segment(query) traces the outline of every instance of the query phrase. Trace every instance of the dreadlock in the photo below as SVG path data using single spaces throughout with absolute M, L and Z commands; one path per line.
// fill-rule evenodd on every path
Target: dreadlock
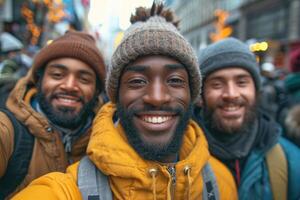
M 154 1 L 151 8 L 140 7 L 136 8 L 136 10 L 135 15 L 131 15 L 130 21 L 133 25 L 136 22 L 141 21 L 145 22 L 146 21 L 151 17 L 156 15 L 164 17 L 167 20 L 165 21 L 172 23 L 178 30 L 179 20 L 177 20 L 175 15 L 174 12 L 169 9 L 166 9 L 163 4 L 164 3 L 160 3 L 156 4 L 155 1 Z

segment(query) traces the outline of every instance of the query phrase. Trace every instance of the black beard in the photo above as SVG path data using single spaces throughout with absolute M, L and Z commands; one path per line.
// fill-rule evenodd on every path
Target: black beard
M 166 144 L 150 144 L 142 140 L 136 128 L 133 123 L 133 117 L 135 113 L 143 111 L 156 110 L 158 109 L 151 106 L 147 106 L 142 110 L 126 110 L 118 101 L 117 106 L 118 115 L 120 122 L 124 129 L 128 140 L 131 145 L 137 152 L 140 156 L 147 160 L 151 160 L 156 161 L 163 162 L 164 159 L 169 156 L 178 153 L 181 146 L 182 140 L 184 134 L 190 118 L 192 114 L 192 107 L 190 104 L 187 110 L 179 109 L 161 108 L 159 110 L 164 111 L 174 111 L 179 114 L 180 119 L 178 125 L 174 134 L 171 140 Z
M 251 131 L 252 126 L 253 126 L 257 116 L 257 106 L 256 104 L 252 105 L 248 105 L 247 106 L 245 102 L 235 102 L 238 104 L 245 106 L 245 113 L 244 120 L 241 125 L 242 126 L 236 127 L 231 127 L 227 126 L 222 123 L 221 119 L 218 118 L 215 112 L 215 108 L 208 108 L 206 104 L 206 102 L 204 102 L 203 110 L 202 113 L 205 126 L 209 130 L 211 134 L 216 135 L 217 135 L 222 138 L 222 137 L 226 137 L 224 139 L 228 136 L 233 135 L 244 134 L 250 131 Z
M 53 124 L 57 125 L 61 127 L 71 129 L 75 129 L 81 125 L 81 124 L 85 123 L 88 118 L 93 112 L 93 110 L 96 104 L 98 99 L 96 93 L 94 96 L 89 102 L 85 103 L 83 103 L 83 106 L 78 114 L 74 113 L 76 109 L 65 107 L 59 107 L 55 109 L 50 102 L 50 100 L 54 97 L 52 96 L 46 99 L 46 95 L 42 92 L 40 88 L 37 94 L 37 100 L 43 112 Z M 83 102 L 83 100 L 81 97 L 81 101 Z M 65 94 L 67 94 L 66 91 Z

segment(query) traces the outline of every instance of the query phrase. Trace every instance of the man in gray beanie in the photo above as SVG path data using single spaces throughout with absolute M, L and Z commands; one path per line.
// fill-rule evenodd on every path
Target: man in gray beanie
M 199 123 L 203 125 L 207 130 L 205 132 L 209 145 L 210 152 L 228 166 L 235 178 L 239 194 L 239 199 L 243 200 L 248 199 L 300 199 L 299 183 L 300 173 L 296 166 L 300 166 L 299 155 L 300 157 L 300 150 L 294 145 L 281 137 L 281 128 L 265 114 L 258 109 L 258 102 L 259 90 L 261 86 L 260 79 L 259 69 L 254 55 L 244 43 L 234 38 L 228 38 L 210 45 L 205 49 L 200 52 L 199 59 L 200 67 L 202 71 L 204 80 L 203 84 L 202 103 L 200 114 L 196 117 Z
M 225 166 L 209 154 L 206 140 L 203 131 L 194 121 L 190 120 L 192 104 L 200 97 L 201 79 L 196 56 L 191 46 L 183 37 L 176 28 L 177 23 L 171 11 L 164 9 L 162 5 L 153 4 L 152 9 L 138 8 L 135 16 L 131 17 L 132 26 L 126 31 L 123 39 L 112 56 L 111 66 L 108 72 L 106 84 L 107 93 L 112 102 L 104 105 L 94 121 L 92 134 L 87 152 L 88 157 L 80 162 L 78 171 L 77 166 L 69 168 L 71 173 L 67 175 L 61 175 L 53 174 L 33 182 L 32 188 L 19 195 L 17 199 L 26 199 L 26 194 L 32 193 L 50 196 L 54 194 L 62 198 L 75 199 L 81 199 L 81 195 L 86 199 L 96 193 L 89 193 L 89 186 L 94 182 L 100 183 L 91 172 L 95 171 L 102 172 L 108 177 L 113 199 L 143 199 L 147 200 L 160 199 L 237 199 L 237 195 L 233 177 Z M 41 187 L 33 191 L 35 187 L 45 181 L 56 187 L 46 190 Z M 64 190 L 66 194 L 79 191 L 74 182 L 78 183 L 81 194 L 73 198 L 59 192 Z M 119 121 L 114 125 L 113 117 L 115 113 Z M 72 184 L 66 180 L 70 175 L 73 177 Z M 56 180 L 63 180 L 57 185 Z M 92 170 L 88 170 L 88 166 L 92 166 Z M 74 178 L 71 174 L 79 174 Z M 84 171 L 89 173 L 82 175 Z M 89 183 L 90 178 L 94 181 Z

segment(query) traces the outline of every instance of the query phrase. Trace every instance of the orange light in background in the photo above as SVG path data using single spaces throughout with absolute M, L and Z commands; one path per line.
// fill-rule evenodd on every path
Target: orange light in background
M 47 18 L 50 23 L 56 23 L 60 21 L 65 17 L 66 17 L 66 13 L 64 11 L 64 5 L 62 0 L 32 0 L 33 3 L 37 4 L 42 3 L 46 6 L 48 10 L 47 14 Z M 42 31 L 42 28 L 35 24 L 34 20 L 35 16 L 34 12 L 24 4 L 21 9 L 21 12 L 25 19 L 27 24 L 27 28 L 30 32 L 32 36 L 31 40 L 31 44 L 36 45 L 37 44 Z
M 233 31 L 231 26 L 227 26 L 226 23 L 227 18 L 229 17 L 229 13 L 226 11 L 218 9 L 218 10 L 215 11 L 215 15 L 217 18 L 216 22 L 215 23 L 215 32 L 210 34 L 210 37 L 213 42 L 215 42 L 230 36 L 231 35 Z

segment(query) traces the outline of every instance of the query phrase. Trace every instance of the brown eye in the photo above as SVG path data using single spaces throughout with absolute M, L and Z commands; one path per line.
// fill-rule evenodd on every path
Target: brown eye
M 134 88 L 141 87 L 147 84 L 147 81 L 141 78 L 133 78 L 135 79 L 131 79 L 128 81 L 128 85 L 131 87 L 136 87 Z
M 56 73 L 58 72 L 54 73 L 51 73 L 50 76 L 54 79 L 58 79 L 56 80 L 63 78 L 63 74 L 61 73 Z
M 212 81 L 214 82 L 210 82 L 212 83 L 210 84 L 212 88 L 217 89 L 221 88 L 222 87 L 222 83 L 219 81 Z
M 168 82 L 170 85 L 175 86 L 181 86 L 185 84 L 185 81 L 182 79 L 178 77 L 173 77 L 169 79 Z
M 79 80 L 83 83 L 86 84 L 90 83 L 92 81 L 90 77 L 86 76 L 81 76 Z
M 242 87 L 246 86 L 248 84 L 248 80 L 246 79 L 239 79 L 237 82 L 238 85 Z

